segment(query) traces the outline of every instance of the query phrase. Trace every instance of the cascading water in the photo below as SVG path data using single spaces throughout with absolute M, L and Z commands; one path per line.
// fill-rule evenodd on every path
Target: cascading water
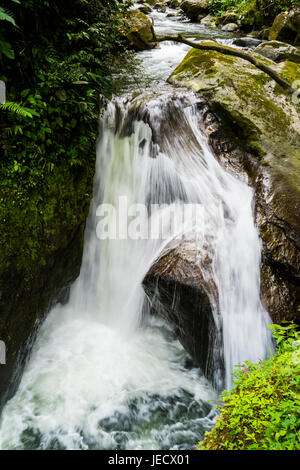
M 211 253 L 211 270 L 218 293 L 218 299 L 211 299 L 218 334 L 222 337 L 227 388 L 231 384 L 230 372 L 235 365 L 246 360 L 255 361 L 266 357 L 272 345 L 266 324 L 271 321 L 260 303 L 260 243 L 252 212 L 252 190 L 223 169 L 214 157 L 199 129 L 199 120 L 195 96 L 185 91 L 176 93 L 169 87 L 161 93 L 127 95 L 109 103 L 101 121 L 101 138 L 98 144 L 94 194 L 86 229 L 84 252 L 80 276 L 71 288 L 70 299 L 66 305 L 57 305 L 50 313 L 40 331 L 17 393 L 7 404 L 2 414 L 0 429 L 0 448 L 176 449 L 191 448 L 214 423 L 214 412 L 208 401 L 215 399 L 215 392 L 189 358 L 168 326 L 160 320 L 143 316 L 145 296 L 142 286 L 143 278 L 157 257 L 171 246 L 182 241 L 182 233 L 193 234 L 200 260 L 205 249 Z M 171 216 L 181 214 L 186 204 L 203 208 L 182 225 L 174 227 Z M 105 220 L 111 238 L 99 240 L 99 225 Z M 159 237 L 145 236 L 144 227 L 151 227 Z M 104 211 L 109 208 L 113 209 L 103 219 Z M 139 223 L 135 224 L 137 212 Z M 124 203 L 129 210 L 124 212 Z

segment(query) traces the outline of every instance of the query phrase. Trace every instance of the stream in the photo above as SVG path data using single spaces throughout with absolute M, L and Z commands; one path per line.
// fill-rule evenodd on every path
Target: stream
M 135 76 L 120 94 L 110 101 L 100 119 L 100 137 L 98 142 L 94 193 L 86 228 L 81 274 L 71 288 L 70 297 L 65 305 L 57 304 L 48 315 L 40 330 L 17 392 L 4 408 L 0 423 L 0 449 L 192 449 L 214 425 L 216 416 L 214 405 L 219 394 L 194 364 L 177 339 L 172 328 L 161 319 L 149 315 L 142 282 L 153 262 L 171 245 L 180 243 L 182 234 L 195 240 L 200 259 L 207 252 L 211 253 L 212 270 L 219 300 L 213 313 L 223 345 L 222 355 L 225 367 L 224 387 L 230 388 L 232 367 L 246 360 L 254 361 L 265 358 L 272 347 L 271 335 L 266 325 L 272 322 L 260 303 L 260 263 L 261 245 L 253 217 L 253 190 L 246 184 L 225 171 L 217 161 L 200 130 L 195 95 L 187 90 L 174 89 L 166 83 L 167 78 L 184 57 L 190 47 L 166 42 L 160 48 L 137 53 L 141 68 L 148 77 L 147 88 L 142 90 L 145 76 Z M 116 217 L 119 230 L 127 230 L 128 222 L 120 204 L 122 200 L 137 210 L 141 205 L 140 224 L 158 228 L 158 237 L 115 237 L 99 239 L 99 226 L 101 207 L 114 207 L 107 220 L 113 224 Z M 157 35 L 182 33 L 193 40 L 217 39 L 224 43 L 229 43 L 232 35 L 179 19 L 165 16 L 172 10 L 168 9 L 166 13 L 152 12 Z M 185 204 L 199 208 L 189 220 L 175 229 L 170 217 L 182 214 Z M 214 382 L 221 385 L 220 372 L 216 366 Z

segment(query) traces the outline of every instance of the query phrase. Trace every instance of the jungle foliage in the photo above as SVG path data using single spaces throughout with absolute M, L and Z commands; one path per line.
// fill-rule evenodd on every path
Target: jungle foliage
M 299 393 L 300 387 L 300 335 L 295 324 L 291 323 L 287 325 L 271 325 L 277 344 L 277 351 L 275 355 L 264 361 L 254 364 L 247 362 L 236 372 L 232 392 L 224 392 L 222 404 L 220 408 L 220 415 L 215 427 L 211 432 L 207 433 L 203 442 L 199 443 L 198 450 L 300 450 L 300 397 Z
M 6 83 L 7 103 L 0 105 L 0 130 L 1 134 L 0 149 L 2 181 L 7 186 L 7 180 L 14 180 L 28 188 L 35 187 L 46 172 L 51 172 L 54 166 L 64 160 L 70 167 L 81 166 L 94 147 L 97 131 L 97 118 L 99 107 L 99 94 L 109 96 L 111 92 L 111 86 L 107 76 L 112 55 L 123 48 L 120 26 L 123 22 L 122 14 L 129 6 L 116 0 L 21 0 L 2 0 L 0 10 L 0 62 L 1 66 L 0 79 Z
M 211 11 L 214 15 L 220 16 L 224 15 L 228 11 L 234 11 L 242 22 L 246 24 L 259 26 L 271 24 L 278 13 L 291 9 L 294 6 L 300 4 L 300 0 L 209 0 Z

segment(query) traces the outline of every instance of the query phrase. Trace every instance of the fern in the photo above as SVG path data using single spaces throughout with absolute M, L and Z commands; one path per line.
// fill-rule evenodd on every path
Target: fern
M 5 103 L 0 105 L 0 110 L 4 111 L 17 115 L 21 117 L 26 117 L 32 118 L 33 116 L 29 109 L 21 106 L 20 104 L 13 102 L 7 102 Z
M 11 23 L 15 26 L 16 26 L 16 24 L 11 12 L 7 10 L 6 10 L 2 7 L 0 7 L 0 21 L 7 21 Z

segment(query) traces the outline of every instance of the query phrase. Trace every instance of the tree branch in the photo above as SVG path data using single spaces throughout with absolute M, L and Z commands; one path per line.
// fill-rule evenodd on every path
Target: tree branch
M 172 41 L 183 43 L 197 49 L 207 51 L 213 51 L 221 53 L 227 55 L 236 57 L 241 58 L 249 62 L 262 71 L 268 75 L 284 89 L 288 94 L 292 94 L 297 91 L 275 71 L 270 67 L 265 64 L 255 57 L 249 54 L 244 51 L 232 48 L 215 43 L 209 43 L 211 44 L 203 43 L 197 43 L 189 40 L 178 34 L 176 37 L 172 36 L 165 36 L 157 37 L 155 34 L 154 40 L 155 42 Z

